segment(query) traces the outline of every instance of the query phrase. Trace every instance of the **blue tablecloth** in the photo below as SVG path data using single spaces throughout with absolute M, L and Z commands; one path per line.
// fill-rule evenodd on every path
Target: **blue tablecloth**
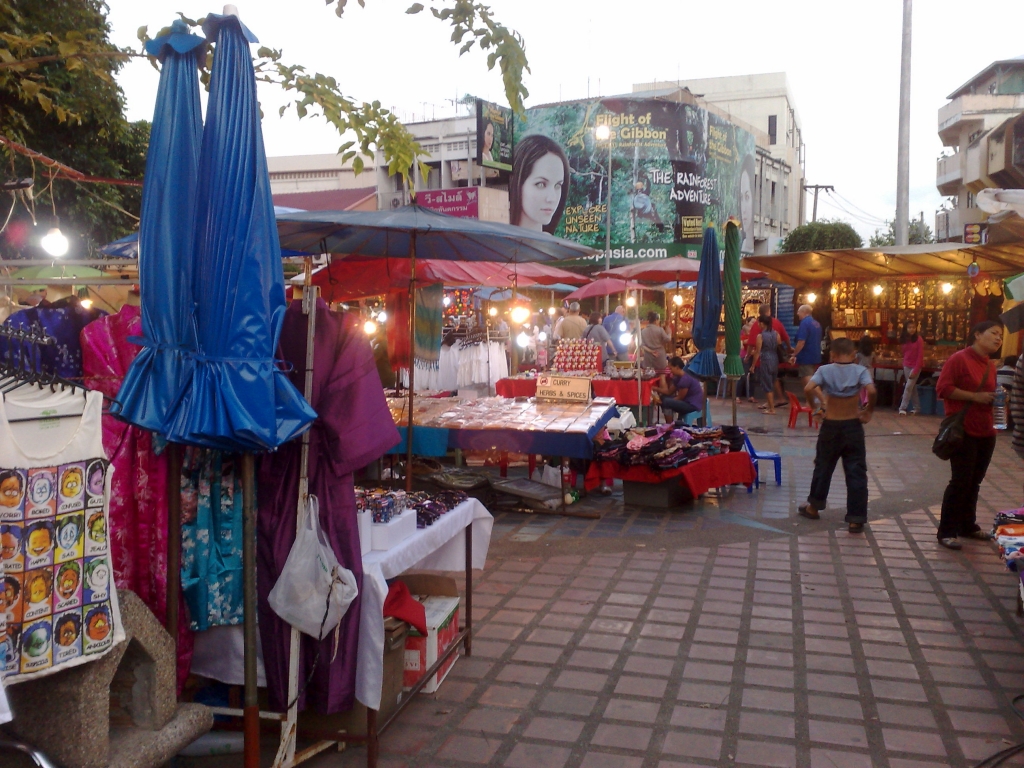
M 413 452 L 414 456 L 431 457 L 441 457 L 447 454 L 449 446 L 449 429 L 430 427 L 415 427 L 413 435 Z M 402 441 L 386 453 L 405 456 L 407 452 L 407 427 L 397 426 Z

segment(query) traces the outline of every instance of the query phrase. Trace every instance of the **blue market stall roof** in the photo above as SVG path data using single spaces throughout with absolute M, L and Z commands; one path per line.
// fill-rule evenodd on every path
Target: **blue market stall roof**
M 385 211 L 307 212 L 277 216 L 281 246 L 296 251 L 404 258 L 413 255 L 413 242 L 417 259 L 468 261 L 553 261 L 586 257 L 598 252 L 591 248 L 541 232 L 510 225 L 444 215 L 423 207 L 413 205 Z

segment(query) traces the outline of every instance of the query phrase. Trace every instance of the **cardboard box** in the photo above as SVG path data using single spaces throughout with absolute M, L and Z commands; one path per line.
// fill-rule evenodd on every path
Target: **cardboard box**
M 378 725 L 385 722 L 405 696 L 403 688 L 405 647 L 409 625 L 392 617 L 384 619 L 385 632 L 383 676 L 380 708 L 378 712 Z M 319 734 L 328 739 L 332 733 L 345 733 L 355 735 L 365 735 L 367 710 L 365 706 L 357 701 L 352 710 L 330 715 L 322 715 L 310 709 L 299 713 L 299 730 L 310 735 Z
M 373 550 L 386 551 L 397 545 L 414 534 L 417 529 L 415 512 L 407 510 L 401 514 L 394 517 L 387 523 L 372 523 L 371 528 L 371 545 Z
M 407 690 L 417 683 L 420 678 L 450 646 L 459 634 L 460 600 L 457 586 L 453 578 L 431 575 L 412 575 L 401 577 L 413 595 L 423 602 L 425 607 L 428 633 L 425 637 L 411 627 L 405 645 L 405 663 L 404 686 Z M 458 656 L 455 652 L 429 682 L 420 690 L 424 693 L 434 693 L 450 671 Z

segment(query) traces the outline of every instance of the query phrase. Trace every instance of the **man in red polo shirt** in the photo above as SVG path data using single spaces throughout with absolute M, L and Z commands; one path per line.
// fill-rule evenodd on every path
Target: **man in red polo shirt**
M 787 349 L 791 348 L 790 338 L 784 325 L 776 318 L 772 316 L 770 304 L 760 304 L 759 309 L 759 317 L 772 317 L 772 329 L 779 334 L 782 347 Z M 745 342 L 748 350 L 748 355 L 752 354 L 762 329 L 759 323 L 755 322 L 752 326 Z M 775 386 L 775 392 L 776 402 L 783 406 L 788 408 L 788 401 L 782 385 L 781 376 L 776 379 Z M 783 360 L 780 349 L 780 363 Z

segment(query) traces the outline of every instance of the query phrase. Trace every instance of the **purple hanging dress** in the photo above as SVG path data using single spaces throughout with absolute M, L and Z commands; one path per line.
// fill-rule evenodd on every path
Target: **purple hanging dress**
M 330 311 L 322 300 L 317 307 L 313 389 L 310 403 L 319 415 L 310 430 L 309 489 L 319 500 L 321 526 L 340 563 L 353 572 L 360 585 L 363 573 L 354 498 L 353 473 L 376 459 L 401 441 L 387 406 L 369 342 L 355 317 Z M 269 609 L 268 596 L 286 560 L 295 538 L 301 438 L 296 438 L 262 458 L 259 471 L 257 534 L 257 569 L 260 631 L 271 709 L 285 711 L 287 702 L 290 626 Z M 299 674 L 300 686 L 310 673 L 319 646 L 319 658 L 313 678 L 299 702 L 300 709 L 310 706 L 324 715 L 351 709 L 354 703 L 360 603 L 357 597 L 341 621 L 337 654 L 333 658 L 334 632 L 318 644 L 315 639 L 302 634 Z M 306 348 L 306 319 L 301 310 L 301 302 L 294 301 L 286 313 L 279 345 L 284 359 L 294 367 L 290 374 L 293 383 L 302 393 Z

